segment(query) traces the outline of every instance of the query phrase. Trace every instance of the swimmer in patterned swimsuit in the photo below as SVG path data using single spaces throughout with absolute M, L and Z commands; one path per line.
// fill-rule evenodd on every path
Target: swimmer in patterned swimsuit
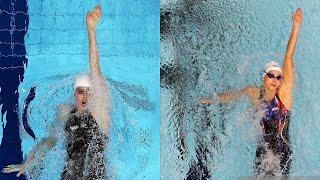
M 248 98 L 258 112 L 263 112 L 260 122 L 263 138 L 259 144 L 256 152 L 255 171 L 255 176 L 274 176 L 279 175 L 284 176 L 288 176 L 290 167 L 292 151 L 290 147 L 289 132 L 288 133 L 289 127 L 290 113 L 292 106 L 293 92 L 295 75 L 293 57 L 302 21 L 302 11 L 299 7 L 293 15 L 293 24 L 290 38 L 288 43 L 284 61 L 283 68 L 280 67 L 276 62 L 272 61 L 266 64 L 264 71 L 263 78 L 264 83 L 262 87 L 247 86 L 241 90 L 227 91 L 220 94 L 217 99 L 208 98 L 200 99 L 200 103 L 205 104 L 211 104 L 217 102 L 227 103 L 238 99 L 243 96 Z M 264 165 L 265 155 L 269 152 L 280 158 L 276 166 L 277 168 L 271 168 Z
M 260 124 L 263 134 L 262 140 L 258 143 L 258 147 L 256 151 L 255 170 L 256 176 L 275 176 L 277 175 L 288 176 L 291 163 L 291 156 L 292 152 L 290 144 L 289 132 L 290 112 L 283 104 L 277 93 L 274 99 L 269 102 L 265 101 L 263 97 L 263 92 L 260 93 L 261 104 L 264 114 L 260 122 Z M 269 151 L 271 152 L 273 156 L 278 158 L 279 162 L 280 163 L 264 162 L 264 159 L 271 155 L 266 152 Z
M 109 128 L 108 101 L 108 91 L 105 83 L 105 79 L 102 74 L 99 63 L 100 59 L 96 39 L 96 26 L 102 14 L 101 6 L 97 6 L 92 12 L 88 12 L 86 16 L 86 22 L 89 41 L 89 55 L 90 75 L 82 75 L 76 78 L 74 85 L 74 93 L 76 102 L 74 106 L 62 105 L 58 106 L 57 120 L 52 124 L 48 137 L 43 139 L 34 147 L 25 163 L 17 165 L 9 165 L 2 170 L 5 173 L 17 172 L 17 177 L 31 168 L 35 162 L 43 159 L 49 150 L 55 146 L 57 141 L 57 134 L 63 132 L 61 127 L 64 127 L 64 133 L 66 136 L 67 152 L 66 163 L 61 178 L 70 180 L 75 179 L 105 179 L 104 151 Z

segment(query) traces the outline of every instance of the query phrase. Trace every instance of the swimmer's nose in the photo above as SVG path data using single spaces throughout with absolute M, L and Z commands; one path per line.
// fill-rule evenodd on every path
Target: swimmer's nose
M 87 91 L 85 94 L 84 92 L 83 98 L 86 99 L 87 99 L 88 95 Z

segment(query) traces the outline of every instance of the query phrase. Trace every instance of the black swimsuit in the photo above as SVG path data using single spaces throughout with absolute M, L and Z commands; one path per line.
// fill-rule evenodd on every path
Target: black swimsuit
M 66 134 L 67 148 L 67 161 L 65 165 L 64 170 L 60 178 L 64 180 L 93 179 L 104 179 L 105 177 L 104 155 L 103 155 L 106 142 L 106 138 L 104 134 L 100 132 L 98 125 L 90 113 L 86 112 L 82 115 L 80 117 L 76 115 L 77 110 L 73 109 L 70 113 L 65 125 L 64 129 Z
M 290 113 L 285 107 L 282 103 L 280 99 L 276 93 L 275 98 L 271 102 L 261 101 L 261 105 L 264 111 L 264 115 L 260 122 L 263 132 L 263 140 L 259 144 L 256 153 L 256 160 L 255 164 L 256 168 L 256 175 L 269 175 L 273 176 L 277 174 L 277 173 L 284 176 L 288 176 L 291 162 L 291 157 L 292 151 L 290 145 L 289 131 Z M 280 163 L 277 168 L 266 167 L 262 162 L 266 157 L 267 150 L 271 150 L 273 154 L 280 157 Z M 262 97 L 259 98 L 262 99 Z

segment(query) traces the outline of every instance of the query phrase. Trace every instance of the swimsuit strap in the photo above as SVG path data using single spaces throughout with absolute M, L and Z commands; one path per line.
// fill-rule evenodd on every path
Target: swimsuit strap
M 290 112 L 283 104 L 280 98 L 279 97 L 277 93 L 275 97 L 277 101 L 278 102 L 276 102 L 280 109 L 282 114 L 283 115 L 288 116 L 286 115 L 291 113 Z

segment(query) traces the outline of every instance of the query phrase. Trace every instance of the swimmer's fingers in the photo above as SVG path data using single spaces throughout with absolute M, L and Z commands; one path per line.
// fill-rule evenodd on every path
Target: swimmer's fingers
M 96 6 L 93 11 L 95 14 L 95 12 L 99 12 L 100 11 L 101 13 L 102 9 L 102 8 L 100 4 Z
M 102 9 L 101 5 L 100 5 L 96 6 L 96 7 L 94 11 L 96 11 L 93 13 L 98 14 L 96 15 L 100 18 L 102 14 Z
M 19 171 L 21 169 L 18 169 L 17 165 L 9 165 L 4 168 L 2 170 L 3 173 L 10 173 Z
M 92 14 L 92 18 L 95 24 L 96 26 L 96 24 L 100 19 L 101 15 L 96 14 Z
M 91 18 L 91 12 L 87 12 L 86 17 L 86 22 L 88 26 Z
M 7 165 L 6 168 L 12 168 L 17 166 L 19 165 L 13 164 L 11 165 Z
M 201 98 L 201 100 L 200 98 L 198 102 L 203 105 L 209 105 L 214 103 L 213 99 L 207 98 Z
M 301 25 L 303 19 L 303 15 L 302 10 L 301 8 L 298 8 L 293 15 L 293 21 L 295 25 Z
M 23 168 L 22 167 L 18 173 L 17 173 L 16 177 L 18 177 L 25 172 L 25 169 Z
M 302 9 L 301 8 L 297 8 L 296 12 L 295 13 L 296 15 L 301 16 L 302 16 Z
M 102 9 L 100 5 L 96 6 L 91 15 L 92 15 L 92 16 L 94 20 L 94 21 L 98 21 L 100 18 L 102 14 Z
M 96 25 L 100 19 L 102 14 L 102 9 L 100 5 L 96 6 L 94 10 L 90 12 L 90 10 L 86 15 L 86 19 L 87 27 L 91 29 L 93 29 L 97 26 Z
M 24 169 L 23 167 L 24 166 L 20 164 L 18 165 L 9 165 L 2 169 L 2 172 L 5 173 L 19 172 L 20 174 L 20 171 Z

